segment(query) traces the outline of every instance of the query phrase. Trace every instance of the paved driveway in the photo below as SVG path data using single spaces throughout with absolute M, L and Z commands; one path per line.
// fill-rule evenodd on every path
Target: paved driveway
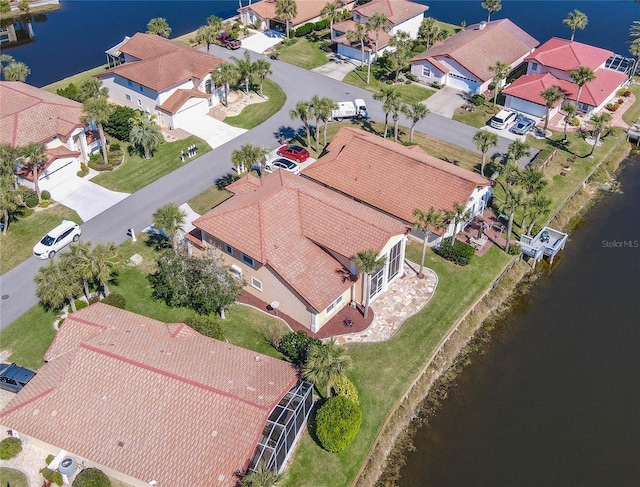
M 90 220 L 112 206 L 116 204 L 129 196 L 129 193 L 111 191 L 84 178 L 74 176 L 66 181 L 66 182 L 51 189 L 52 198 L 62 204 L 76 211 L 80 217 L 85 222 Z
M 466 94 L 463 91 L 455 89 L 451 87 L 446 86 L 438 90 L 430 97 L 425 101 L 425 105 L 429 108 L 430 112 L 436 114 L 449 118 L 453 117 L 455 109 L 461 106 L 466 102 L 465 98 Z
M 251 51 L 258 53 L 263 53 L 268 49 L 280 43 L 284 39 L 284 34 L 270 30 L 271 31 L 258 32 L 242 40 L 242 47 Z
M 191 115 L 188 119 L 181 121 L 180 128 L 204 140 L 214 149 L 239 136 L 246 132 L 247 130 L 233 127 L 206 114 Z
M 312 69 L 313 72 L 324 75 L 339 81 L 342 81 L 347 74 L 356 68 L 356 65 L 349 61 L 336 60 L 334 57 L 329 62 L 323 65 L 316 68 Z

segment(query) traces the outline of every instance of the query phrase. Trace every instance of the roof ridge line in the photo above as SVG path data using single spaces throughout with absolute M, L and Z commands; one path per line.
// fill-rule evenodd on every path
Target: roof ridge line
M 7 415 L 14 412 L 23 407 L 51 393 L 56 387 L 52 387 L 29 399 L 28 400 L 13 407 L 0 412 L 0 417 Z

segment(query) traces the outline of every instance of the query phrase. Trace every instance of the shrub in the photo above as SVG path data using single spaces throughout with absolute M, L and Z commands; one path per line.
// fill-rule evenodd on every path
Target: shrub
M 121 149 L 121 144 L 117 142 L 114 142 L 109 145 L 109 151 L 120 151 Z
M 48 465 L 55 459 L 54 455 L 50 454 L 46 457 L 45 462 L 45 464 Z
M 235 181 L 241 177 L 237 174 L 234 173 L 230 173 L 218 179 L 215 183 L 217 188 L 221 190 L 225 189 L 226 187 L 227 186 Z
M 116 293 L 111 293 L 102 300 L 103 303 L 116 307 L 123 309 L 126 309 L 126 301 L 123 295 Z
M 315 344 L 321 344 L 320 340 L 311 337 L 303 331 L 299 331 L 295 332 L 290 332 L 284 335 L 280 341 L 278 351 L 284 355 L 288 360 L 295 364 L 300 365 L 304 364 L 306 361 L 308 352 L 311 346 Z
M 141 112 L 132 108 L 124 106 L 117 106 L 113 111 L 110 117 L 103 125 L 104 131 L 109 135 L 119 140 L 128 140 L 132 125 L 132 119 L 134 119 L 137 113 Z
M 508 250 L 509 255 L 519 255 L 521 252 L 521 246 L 518 244 L 514 244 L 509 247 L 509 252 Z
M 28 208 L 35 208 L 38 204 L 38 199 L 37 195 L 29 194 L 25 199 L 25 203 Z
M 41 192 L 41 198 L 44 200 L 49 200 L 51 199 L 51 195 L 49 191 L 45 190 Z
M 349 399 L 355 403 L 355 404 L 359 404 L 359 395 L 357 390 L 355 386 L 351 380 L 346 377 L 341 375 L 336 380 L 333 385 L 333 389 L 336 395 L 340 395 L 345 397 Z
M 7 460 L 12 458 L 22 451 L 22 444 L 19 438 L 12 437 L 8 437 L 0 441 L 0 460 Z
M 413 82 L 419 81 L 418 80 L 417 76 L 410 72 L 406 72 L 408 73 L 405 73 L 405 77 L 409 80 Z
M 190 317 L 185 320 L 186 324 L 203 335 L 212 338 L 223 341 L 226 339 L 220 323 L 216 320 L 200 315 L 196 316 Z
M 624 99 L 623 98 L 619 98 L 617 101 L 617 104 L 620 105 L 624 103 Z
M 111 483 L 109 479 L 101 470 L 94 468 L 89 468 L 81 471 L 76 477 L 72 484 L 72 487 L 110 487 Z
M 473 105 L 479 106 L 485 103 L 486 99 L 485 95 L 479 94 L 473 94 L 475 95 L 471 96 L 470 101 Z
M 79 171 L 75 174 L 79 177 L 82 178 L 86 176 L 87 176 L 88 172 L 86 171 Z
M 431 87 L 436 89 L 440 89 L 442 88 L 442 84 L 436 81 L 435 81 L 430 84 Z
M 388 85 L 392 85 L 393 84 L 393 80 L 389 79 L 390 80 L 386 80 L 386 84 Z
M 475 251 L 473 247 L 456 239 L 452 244 L 449 238 L 448 238 L 434 251 L 439 255 L 445 259 L 465 267 L 469 262 Z
M 84 163 L 80 163 L 81 171 L 88 172 L 89 170 L 88 166 Z
M 62 474 L 56 470 L 52 470 L 48 468 L 43 468 L 40 472 L 46 481 L 52 482 L 59 486 L 63 486 L 63 481 Z
M 50 200 L 45 200 L 43 199 L 39 204 L 40 207 L 42 208 L 46 208 L 52 204 L 53 202 Z
M 575 127 L 580 126 L 580 121 L 577 117 L 573 117 L 570 122 L 570 125 Z
M 80 310 L 88 307 L 89 305 L 90 304 L 83 300 L 76 300 L 75 304 L 76 308 L 76 310 Z
M 313 30 L 316 31 L 320 31 L 326 29 L 329 25 L 329 21 L 327 20 L 321 20 L 319 21 L 314 23 L 313 26 Z
M 360 428 L 362 421 L 362 411 L 356 403 L 344 396 L 338 395 L 328 399 L 318 411 L 316 418 L 316 434 L 323 448 L 331 452 L 342 452 L 354 440 Z
M 618 109 L 619 105 L 616 103 L 609 103 L 604 107 L 608 110 L 612 112 L 614 112 Z
M 61 88 L 56 90 L 56 94 L 69 99 L 76 101 L 80 101 L 80 92 L 78 86 L 73 83 L 69 83 L 65 88 Z
M 303 25 L 296 29 L 295 28 L 294 35 L 296 37 L 302 37 L 311 33 L 314 29 L 314 24 L 309 23 Z

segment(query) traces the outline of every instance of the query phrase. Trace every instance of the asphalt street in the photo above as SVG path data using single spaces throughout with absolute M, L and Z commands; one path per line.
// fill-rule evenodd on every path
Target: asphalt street
M 371 120 L 384 121 L 384 114 L 381 103 L 374 100 L 370 92 L 316 73 L 279 61 L 271 61 L 274 74 L 269 77 L 282 88 L 287 95 L 286 103 L 280 111 L 266 122 L 183 166 L 126 198 L 82 225 L 82 239 L 98 242 L 112 242 L 119 244 L 127 239 L 127 229 L 131 228 L 140 231 L 150 225 L 153 211 L 170 201 L 180 205 L 203 191 L 232 170 L 230 159 L 232 150 L 247 142 L 273 147 L 277 146 L 277 134 L 282 130 L 298 131 L 301 125 L 299 120 L 291 121 L 289 111 L 298 101 L 308 100 L 314 95 L 327 96 L 337 101 L 343 101 L 361 98 L 366 101 Z M 0 329 L 4 328 L 37 303 L 33 279 L 40 267 L 49 263 L 30 258 L 0 277 Z M 477 152 L 472 140 L 476 128 L 431 113 L 416 125 L 416 130 Z M 210 53 L 224 58 L 234 55 L 241 58 L 242 52 L 231 53 L 225 49 L 213 46 Z M 509 140 L 501 137 L 495 151 L 502 153 L 506 151 Z M 253 60 L 264 57 L 258 54 L 250 53 Z M 402 117 L 400 123 L 406 126 L 411 123 Z

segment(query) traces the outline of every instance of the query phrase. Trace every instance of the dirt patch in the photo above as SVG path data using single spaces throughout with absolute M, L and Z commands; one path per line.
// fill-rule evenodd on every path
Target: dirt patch
M 251 92 L 247 95 L 244 91 L 230 91 L 228 98 L 228 106 L 225 106 L 222 102 L 210 110 L 209 115 L 219 120 L 223 121 L 226 117 L 239 115 L 245 107 L 254 104 L 266 102 L 269 98 L 265 96 L 261 96 L 255 92 Z

